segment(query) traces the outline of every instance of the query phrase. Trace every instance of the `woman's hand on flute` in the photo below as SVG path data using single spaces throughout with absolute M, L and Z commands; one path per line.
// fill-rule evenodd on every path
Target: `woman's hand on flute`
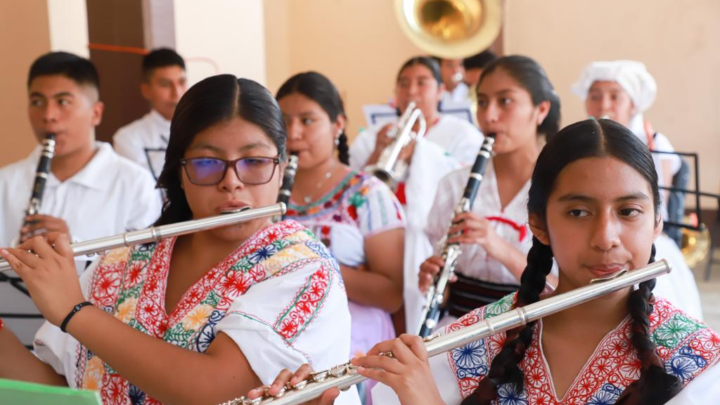
M 288 385 L 293 386 L 300 382 L 309 378 L 313 371 L 309 364 L 304 364 L 294 373 L 287 369 L 281 371 L 270 386 L 264 386 L 256 388 L 248 392 L 247 396 L 252 400 L 261 396 L 266 392 L 270 396 L 274 396 L 278 395 L 282 388 Z M 337 388 L 332 388 L 324 393 L 320 398 L 305 403 L 304 405 L 332 405 L 340 393 Z
M 397 395 L 403 405 L 423 404 L 428 405 L 437 405 L 444 404 L 441 398 L 429 366 L 427 351 L 422 338 L 412 335 L 404 334 L 395 339 L 379 343 L 372 348 L 366 356 L 353 359 L 352 364 L 358 367 L 358 373 L 366 377 L 389 386 Z M 379 355 L 390 351 L 394 356 Z
M 61 324 L 66 315 L 78 304 L 85 300 L 81 290 L 68 234 L 50 233 L 44 237 L 36 236 L 15 248 L 0 249 L 0 254 L 23 280 L 34 302 L 46 320 L 57 326 Z

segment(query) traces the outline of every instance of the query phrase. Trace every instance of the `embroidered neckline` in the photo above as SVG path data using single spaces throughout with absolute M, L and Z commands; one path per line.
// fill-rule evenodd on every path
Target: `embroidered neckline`
M 306 205 L 297 205 L 292 199 L 288 205 L 288 211 L 293 210 L 299 215 L 303 215 L 312 209 L 319 206 L 323 207 L 328 201 L 338 201 L 348 188 L 349 184 L 354 177 L 363 177 L 363 174 L 355 170 L 351 170 L 338 184 L 316 201 Z
M 146 276 L 146 281 L 154 277 L 161 286 L 161 293 L 157 304 L 161 307 L 163 314 L 169 325 L 174 325 L 185 316 L 187 312 L 193 308 L 189 303 L 193 300 L 197 301 L 202 300 L 207 293 L 208 287 L 213 285 L 226 275 L 229 269 L 233 266 L 242 258 L 263 247 L 256 242 L 268 238 L 270 242 L 284 238 L 302 228 L 302 226 L 294 221 L 284 221 L 264 228 L 253 234 L 239 246 L 220 261 L 187 288 L 170 313 L 166 306 L 166 301 L 170 264 L 177 237 L 168 238 L 160 241 L 156 250 L 160 250 L 159 254 L 153 254 L 149 264 L 150 273 Z
M 551 369 L 543 348 L 543 324 L 542 319 L 538 320 L 536 333 L 538 334 L 537 343 L 537 350 L 543 366 L 548 377 L 547 383 L 552 393 L 554 400 L 558 403 L 564 403 L 569 394 L 576 390 L 577 386 L 586 375 L 594 360 L 599 356 L 599 352 L 607 349 L 606 347 L 613 336 L 623 333 L 631 319 L 630 315 L 627 315 L 618 325 L 605 334 L 592 353 L 586 360 L 573 382 L 569 385 L 562 398 L 558 397 Z

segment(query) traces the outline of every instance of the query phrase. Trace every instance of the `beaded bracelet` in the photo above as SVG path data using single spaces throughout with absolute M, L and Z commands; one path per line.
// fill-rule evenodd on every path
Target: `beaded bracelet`
M 75 314 L 79 312 L 82 308 L 88 306 L 92 306 L 92 303 L 86 301 L 78 304 L 74 306 L 70 313 L 66 316 L 61 325 L 60 328 L 63 333 L 67 333 L 66 328 L 69 322 Z

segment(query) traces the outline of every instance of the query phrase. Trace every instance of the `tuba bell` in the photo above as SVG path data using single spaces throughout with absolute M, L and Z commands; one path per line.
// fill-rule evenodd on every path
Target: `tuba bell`
M 711 247 L 711 237 L 709 229 L 702 223 L 697 226 L 697 229 L 682 228 L 681 233 L 681 244 L 680 248 L 687 266 L 691 269 L 706 259 L 710 253 Z M 688 223 L 697 222 L 697 218 L 692 218 L 686 215 L 682 222 Z
M 487 49 L 497 37 L 500 31 L 502 15 L 501 11 L 500 0 L 395 0 L 395 9 L 401 28 L 414 44 L 431 55 L 449 59 L 469 56 Z
M 425 120 L 421 110 L 417 107 L 415 102 L 410 102 L 405 111 L 399 120 L 396 127 L 388 132 L 387 136 L 393 139 L 391 142 L 383 151 L 375 164 L 365 168 L 366 172 L 372 174 L 394 190 L 399 182 L 404 178 L 408 167 L 407 163 L 399 158 L 402 149 L 416 139 L 423 137 L 427 128 Z M 412 130 L 416 123 L 420 124 L 417 132 Z

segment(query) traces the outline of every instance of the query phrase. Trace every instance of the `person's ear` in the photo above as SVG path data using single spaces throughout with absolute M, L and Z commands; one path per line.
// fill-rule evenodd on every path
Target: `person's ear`
M 144 80 L 141 84 L 140 88 L 142 96 L 147 100 L 150 101 L 151 96 L 151 92 L 149 83 L 145 81 Z
M 545 245 L 550 246 L 549 234 L 547 230 L 547 226 L 546 221 L 537 214 L 530 212 L 528 221 L 532 234 L 533 232 L 534 237 L 538 239 L 541 243 Z
M 339 113 L 336 119 L 335 126 L 336 131 L 334 132 L 337 134 L 338 138 L 340 134 L 345 130 L 346 122 L 347 121 L 345 115 Z
M 537 112 L 537 126 L 540 126 L 548 115 L 550 111 L 551 107 L 551 103 L 549 100 L 545 100 L 541 102 L 536 106 Z
M 654 228 L 654 232 L 653 241 L 656 241 L 659 236 L 662 232 L 664 227 L 664 222 L 661 215 L 658 215 L 656 221 L 655 227 Z
M 101 124 L 103 114 L 104 112 L 104 104 L 102 101 L 98 101 L 93 104 L 92 109 L 92 119 L 91 121 L 93 126 L 96 127 Z

